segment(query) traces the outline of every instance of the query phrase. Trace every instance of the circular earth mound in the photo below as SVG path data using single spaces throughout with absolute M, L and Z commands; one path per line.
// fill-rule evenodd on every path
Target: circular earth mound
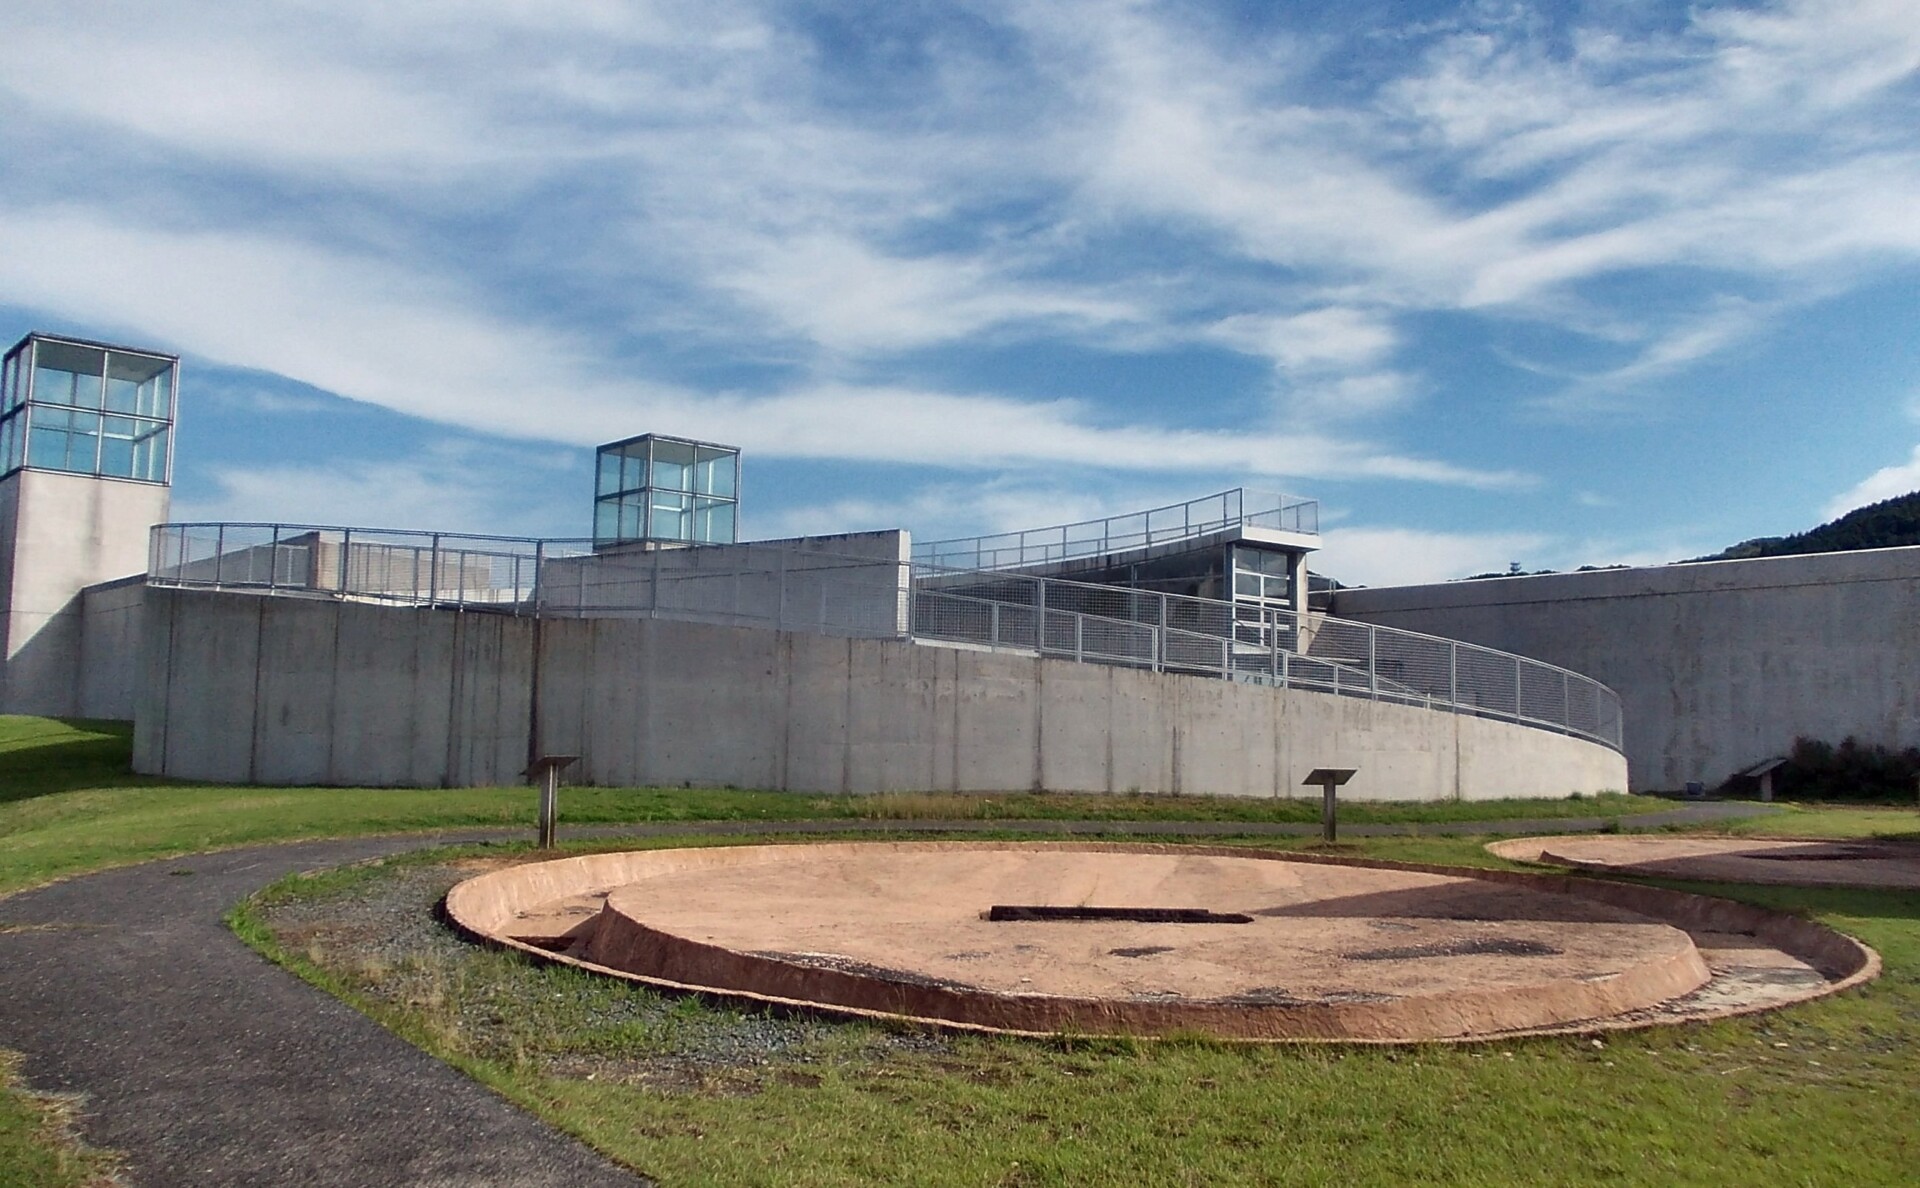
M 496 942 L 659 986 L 741 999 L 1006 1032 L 1158 1035 L 1191 1031 L 1242 1039 L 1433 1040 L 1614 1027 L 1722 1015 L 1812 997 L 1873 976 L 1879 965 L 1870 950 L 1819 926 L 1721 900 L 1588 880 L 1262 853 L 1228 848 L 1072 843 L 834 843 L 638 851 L 523 864 L 485 874 L 453 888 L 446 909 L 460 927 Z
M 1489 851 L 1514 861 L 1559 865 L 1578 869 L 1689 880 L 1781 884 L 1815 887 L 1920 889 L 1920 846 L 1886 841 L 1832 841 L 1660 835 L 1606 836 L 1584 835 L 1513 839 L 1488 844 Z

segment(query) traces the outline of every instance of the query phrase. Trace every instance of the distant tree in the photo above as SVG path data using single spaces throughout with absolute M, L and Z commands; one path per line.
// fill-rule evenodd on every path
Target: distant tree
M 1832 521 L 1805 532 L 1783 537 L 1762 537 L 1740 543 L 1711 556 L 1691 559 L 1699 561 L 1722 560 L 1849 551 L 1920 544 L 1920 490 L 1851 511 Z

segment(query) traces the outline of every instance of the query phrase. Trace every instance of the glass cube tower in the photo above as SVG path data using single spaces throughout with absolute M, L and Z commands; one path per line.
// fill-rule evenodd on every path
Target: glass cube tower
M 160 484 L 168 483 L 178 371 L 178 358 L 81 340 L 35 334 L 25 337 L 6 354 L 0 368 L 0 477 L 28 468 Z
M 738 534 L 739 450 L 735 447 L 647 433 L 597 448 L 594 536 L 595 550 L 636 543 L 695 544 L 735 543 Z

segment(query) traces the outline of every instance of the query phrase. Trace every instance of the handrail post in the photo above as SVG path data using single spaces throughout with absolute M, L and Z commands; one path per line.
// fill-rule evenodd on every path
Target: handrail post
M 276 591 L 278 587 L 278 571 L 280 530 L 281 526 L 277 523 L 271 526 L 269 552 L 269 569 L 267 587 L 270 592 Z
M 531 584 L 526 601 L 535 617 L 540 617 L 543 609 L 544 595 L 543 583 L 545 563 L 545 540 L 537 540 L 534 556 L 534 563 Z M 515 601 L 519 601 L 517 590 Z
M 1035 579 L 1036 627 L 1036 650 L 1044 655 L 1047 641 L 1047 628 L 1046 617 L 1047 611 L 1046 584 L 1044 579 Z
M 1368 670 L 1370 699 L 1378 700 L 1379 687 L 1377 639 L 1378 635 L 1377 628 L 1369 624 L 1368 631 L 1369 648 L 1368 653 Z
M 1449 658 L 1449 700 L 1451 705 L 1458 706 L 1459 702 L 1458 683 L 1458 643 L 1450 641 L 1448 646 Z
M 216 527 L 216 547 L 214 555 L 214 580 L 213 585 L 217 589 L 222 587 L 224 580 L 225 550 L 224 545 L 225 524 L 223 523 Z
M 1155 593 L 1158 606 L 1159 629 L 1156 641 L 1156 655 L 1158 662 L 1154 671 L 1160 671 L 1164 668 L 1168 619 L 1167 608 L 1167 596 L 1163 593 Z
M 440 558 L 441 546 L 441 534 L 433 533 L 431 539 L 431 548 L 429 574 L 429 584 L 427 601 L 430 606 L 438 602 Z
M 344 598 L 349 593 L 351 545 L 351 528 L 342 529 L 338 570 L 337 593 Z

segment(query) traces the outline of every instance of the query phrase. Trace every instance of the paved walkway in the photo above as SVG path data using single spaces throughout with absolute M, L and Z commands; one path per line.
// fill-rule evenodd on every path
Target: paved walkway
M 494 830 L 290 844 L 176 859 L 85 876 L 0 900 L 0 1045 L 26 1054 L 26 1081 L 37 1089 L 85 1093 L 82 1129 L 89 1143 L 126 1152 L 131 1182 L 145 1187 L 296 1184 L 324 1186 L 631 1185 L 644 1183 L 332 999 L 265 962 L 242 945 L 220 922 L 230 905 L 288 873 L 413 849 L 508 835 Z M 571 834 L 677 835 L 702 833 L 896 831 L 965 833 L 1012 829 L 1041 834 L 1312 834 L 1319 827 L 1218 822 L 904 822 L 810 821 L 701 823 L 569 830 Z M 1424 826 L 1419 832 L 1574 832 L 1601 828 L 1603 818 Z M 1638 825 L 1721 820 L 1765 810 L 1758 805 L 1708 803 L 1631 819 Z M 1352 826 L 1350 836 L 1414 832 L 1406 827 Z

